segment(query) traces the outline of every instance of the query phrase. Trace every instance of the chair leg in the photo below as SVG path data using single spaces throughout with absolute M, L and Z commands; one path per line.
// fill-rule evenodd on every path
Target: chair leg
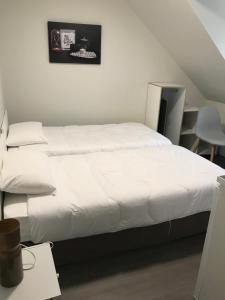
M 200 140 L 201 139 L 197 138 L 191 149 L 191 151 L 197 153 L 198 148 L 199 146 Z
M 214 160 L 215 155 L 216 147 L 215 145 L 211 145 L 211 150 L 210 161 L 213 162 Z

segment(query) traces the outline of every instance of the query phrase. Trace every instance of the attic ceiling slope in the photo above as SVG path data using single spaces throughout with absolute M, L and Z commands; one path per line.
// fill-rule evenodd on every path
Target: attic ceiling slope
M 194 10 L 196 14 L 205 28 L 215 45 L 218 49 L 225 60 L 225 36 L 224 32 L 225 24 L 225 1 L 223 0 L 191 0 L 191 3 Z
M 134 11 L 142 20 L 148 28 L 156 37 L 159 41 L 170 53 L 184 71 L 191 79 L 207 99 L 214 101 L 225 102 L 225 86 L 224 82 L 225 76 L 225 62 L 222 56 L 213 42 L 193 9 L 191 0 L 156 0 L 127 0 Z

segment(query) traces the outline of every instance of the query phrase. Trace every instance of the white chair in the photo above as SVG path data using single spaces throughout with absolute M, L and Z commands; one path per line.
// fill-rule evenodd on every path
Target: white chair
M 216 148 L 216 146 L 225 146 L 225 135 L 222 128 L 219 114 L 216 108 L 212 107 L 204 107 L 199 111 L 196 126 L 196 131 L 197 139 L 195 143 L 192 148 L 192 151 L 197 153 L 200 141 L 201 140 L 206 142 L 210 144 L 211 146 L 211 153 L 210 160 L 213 161 L 215 156 Z

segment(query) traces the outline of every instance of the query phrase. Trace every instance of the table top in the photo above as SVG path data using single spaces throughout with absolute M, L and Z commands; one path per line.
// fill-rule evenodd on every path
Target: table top
M 42 244 L 26 248 L 30 251 L 35 255 L 36 261 L 35 265 L 33 269 L 24 271 L 24 277 L 22 282 L 18 286 L 11 288 L 5 288 L 0 285 L 0 300 L 30 300 L 28 299 L 37 300 L 43 300 L 53 298 L 61 295 L 60 289 L 57 276 L 50 245 L 49 243 Z M 31 253 L 23 249 L 22 252 L 23 264 L 31 264 L 34 262 L 34 258 Z

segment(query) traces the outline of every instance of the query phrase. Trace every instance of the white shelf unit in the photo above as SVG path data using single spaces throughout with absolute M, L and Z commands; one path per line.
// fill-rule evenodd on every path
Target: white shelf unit
M 197 107 L 192 106 L 188 105 L 185 105 L 184 108 L 184 112 L 198 112 L 199 110 L 199 108 Z
M 193 146 L 196 141 L 197 137 L 195 133 L 195 129 L 198 115 L 199 109 L 198 107 L 192 107 L 188 105 L 184 107 L 183 119 L 182 124 L 180 141 L 180 145 L 190 150 L 191 150 Z M 209 150 L 209 146 L 210 145 L 205 142 L 201 141 L 199 146 L 198 153 L 200 155 L 207 155 L 211 152 Z
M 186 128 L 182 128 L 181 135 L 191 135 L 195 134 L 195 132 L 194 128 L 189 128 L 191 129 Z
M 183 117 L 186 90 L 185 87 L 177 84 L 161 83 L 148 83 L 148 93 L 147 100 L 146 113 L 145 124 L 151 128 L 161 133 L 172 141 L 172 143 L 178 145 L 180 140 L 180 136 Z
M 183 117 L 181 130 L 180 145 L 188 149 L 191 149 L 196 140 L 195 129 L 199 108 L 187 105 L 185 105 L 183 113 Z

